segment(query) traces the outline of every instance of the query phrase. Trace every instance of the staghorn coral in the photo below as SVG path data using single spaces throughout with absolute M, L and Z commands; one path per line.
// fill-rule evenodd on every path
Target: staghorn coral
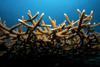
M 46 25 L 44 21 L 42 21 L 42 19 L 44 15 L 44 13 L 42 13 L 38 21 L 36 18 L 39 14 L 39 12 L 38 12 L 32 17 L 30 10 L 28 13 L 29 18 L 28 20 L 24 20 L 24 16 L 22 16 L 22 19 L 18 19 L 18 20 L 20 23 L 10 28 L 6 27 L 5 20 L 2 24 L 0 17 L 0 45 L 2 45 L 7 49 L 5 50 L 1 49 L 0 55 L 2 56 L 5 53 L 12 53 L 19 54 L 21 49 L 22 53 L 26 53 L 25 54 L 29 53 L 29 50 L 32 48 L 38 51 L 43 51 L 47 50 L 49 52 L 47 53 L 60 54 L 68 54 L 73 53 L 73 50 L 77 50 L 79 52 L 83 52 L 85 49 L 90 48 L 96 48 L 96 46 L 100 45 L 100 33 L 94 31 L 94 27 L 96 27 L 100 25 L 100 23 L 96 24 L 90 25 L 92 21 L 93 17 L 92 18 L 93 12 L 92 10 L 90 14 L 91 15 L 85 15 L 85 11 L 84 9 L 82 13 L 78 8 L 77 10 L 79 13 L 79 19 L 77 21 L 73 21 L 71 22 L 66 14 L 64 12 L 64 15 L 66 19 L 63 23 L 59 24 L 59 26 L 56 25 L 56 20 L 53 21 L 50 16 L 49 19 L 52 25 L 53 29 L 49 28 L 52 26 L 50 25 Z M 24 25 L 27 29 L 24 33 L 22 30 L 22 29 Z M 66 26 L 65 24 L 67 20 L 68 25 Z M 31 22 L 32 25 L 26 24 L 30 22 Z M 40 24 L 41 20 L 43 24 Z M 6 41 L 9 40 L 9 43 Z M 15 32 L 16 27 L 17 29 Z M 74 25 L 77 24 L 77 26 Z M 93 30 L 90 29 L 93 28 Z

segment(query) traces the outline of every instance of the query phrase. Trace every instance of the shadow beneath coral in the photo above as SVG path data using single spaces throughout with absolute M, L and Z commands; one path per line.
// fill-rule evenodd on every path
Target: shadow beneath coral
M 31 48 L 32 51 L 31 51 L 27 53 L 22 53 L 22 52 L 15 54 L 17 53 L 10 53 L 12 52 L 6 53 L 2 56 L 0 58 L 0 64 L 1 62 L 0 66 L 1 65 L 0 67 L 8 67 L 6 66 L 15 67 L 32 67 L 36 66 L 34 67 L 40 66 L 53 67 L 51 66 L 58 67 L 66 67 L 64 66 L 68 67 L 72 67 L 70 66 L 77 67 L 81 67 L 79 66 L 84 67 L 95 67 L 93 66 L 99 67 L 100 65 L 100 55 L 99 53 L 100 51 L 97 51 L 95 53 L 97 52 L 97 54 L 90 54 L 85 52 L 86 53 L 80 53 L 76 55 L 74 54 L 66 54 L 68 55 L 62 54 L 57 54 L 57 53 L 55 54 L 51 52 L 47 52 L 49 51 L 47 49 L 39 51 L 34 48 L 33 49 Z

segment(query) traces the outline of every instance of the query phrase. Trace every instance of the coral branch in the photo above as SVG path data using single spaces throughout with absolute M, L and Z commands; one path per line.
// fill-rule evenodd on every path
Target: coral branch
M 68 17 L 64 12 L 64 15 L 69 25 L 72 23 L 70 22 Z
M 56 23 L 52 20 L 50 16 L 49 15 L 49 19 L 54 29 L 56 27 Z
M 31 13 L 29 9 L 28 15 L 29 19 L 25 19 L 24 21 L 24 16 L 20 19 L 17 20 L 21 23 L 15 25 L 10 28 L 6 27 L 6 25 L 5 20 L 2 24 L 0 17 L 0 46 L 3 45 L 7 48 L 6 53 L 8 52 L 15 53 L 17 55 L 21 50 L 22 52 L 20 53 L 25 53 L 22 55 L 25 55 L 30 52 L 32 51 L 33 52 L 35 51 L 40 53 L 42 55 L 40 52 L 45 51 L 50 53 L 53 54 L 71 54 L 72 51 L 72 53 L 72 54 L 76 54 L 85 50 L 88 48 L 93 48 L 95 46 L 100 45 L 100 34 L 99 32 L 95 32 L 95 27 L 100 26 L 100 23 L 96 24 L 97 23 L 93 23 L 93 25 L 91 25 L 93 17 L 92 18 L 93 12 L 93 11 L 88 15 L 85 14 L 85 10 L 84 9 L 82 13 L 79 9 L 77 9 L 79 16 L 78 20 L 74 21 L 73 19 L 70 23 L 70 21 L 67 15 L 64 12 L 64 15 L 66 19 L 65 21 L 58 25 L 56 25 L 56 20 L 52 20 L 50 16 L 49 17 L 50 23 L 51 21 L 52 27 L 49 25 L 45 24 L 45 23 L 42 19 L 44 15 L 44 13 L 42 13 L 38 21 L 37 18 L 38 14 L 39 16 L 39 12 L 38 12 L 33 16 L 32 17 Z M 23 27 L 27 28 L 28 29 L 24 32 L 22 31 Z M 66 25 L 65 26 L 66 20 L 68 24 Z M 31 22 L 31 24 L 28 24 L 28 22 Z M 42 21 L 42 24 L 39 23 Z M 73 52 L 77 52 L 75 53 L 73 53 Z M 14 29 L 17 28 L 16 30 Z M 62 53 L 60 52 L 63 51 Z M 9 44 L 8 42 L 9 40 Z M 4 51 L 3 49 L 2 51 Z M 2 53 L 1 51 L 0 53 Z M 42 52 L 44 53 L 46 52 Z

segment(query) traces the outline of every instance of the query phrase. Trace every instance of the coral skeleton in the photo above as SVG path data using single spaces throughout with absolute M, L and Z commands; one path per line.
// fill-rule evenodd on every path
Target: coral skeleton
M 44 13 L 42 13 L 38 21 L 37 19 L 36 19 L 39 14 L 39 12 L 38 12 L 33 16 L 32 17 L 30 9 L 28 12 L 29 19 L 24 20 L 24 16 L 22 16 L 22 19 L 18 19 L 18 20 L 20 23 L 15 25 L 10 28 L 6 27 L 6 23 L 5 20 L 2 24 L 0 17 L 0 45 L 4 45 L 7 49 L 5 50 L 0 50 L 5 52 L 0 52 L 2 55 L 6 52 L 7 53 L 11 52 L 16 54 L 20 53 L 19 52 L 22 48 L 24 49 L 23 51 L 24 53 L 28 53 L 28 48 L 37 48 L 37 50 L 40 49 L 40 50 L 46 48 L 44 49 L 48 49 L 49 52 L 56 54 L 62 54 L 64 50 L 66 52 L 63 54 L 67 54 L 72 53 L 69 51 L 76 50 L 79 52 L 85 51 L 83 50 L 93 48 L 96 46 L 100 45 L 100 33 L 94 31 L 94 28 L 98 26 L 100 26 L 100 23 L 96 24 L 97 23 L 93 23 L 93 25 L 91 25 L 93 17 L 92 18 L 93 12 L 92 10 L 90 14 L 91 15 L 86 15 L 84 10 L 81 12 L 78 8 L 77 10 L 79 14 L 79 19 L 76 21 L 72 20 L 72 23 L 69 19 L 66 13 L 64 13 L 64 15 L 66 19 L 64 22 L 58 25 L 56 25 L 56 20 L 52 20 L 52 19 L 49 15 L 49 19 L 52 25 L 47 25 L 42 19 L 44 15 Z M 28 29 L 24 32 L 22 31 L 23 26 Z M 28 22 L 31 22 L 32 25 L 28 24 Z M 42 22 L 42 24 L 39 23 Z M 52 26 L 53 28 L 50 27 Z M 8 42 L 9 39 L 9 44 Z M 99 49 L 100 51 L 100 46 Z

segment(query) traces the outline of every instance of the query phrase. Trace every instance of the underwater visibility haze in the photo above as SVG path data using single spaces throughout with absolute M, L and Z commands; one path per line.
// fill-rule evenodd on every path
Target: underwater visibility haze
M 100 65 L 100 9 L 99 4 L 100 6 L 100 1 L 98 0 L 0 0 L 0 57 L 1 67 L 12 66 L 16 65 L 17 66 L 27 67 L 40 66 L 38 65 L 45 66 L 66 66 L 70 67 L 74 65 L 75 66 L 80 67 L 99 67 Z
M 91 13 L 90 12 L 92 9 L 94 13 L 93 16 L 93 21 L 91 22 L 99 23 L 100 21 L 99 14 L 100 16 L 99 11 L 100 10 L 99 5 L 100 1 L 98 0 L 83 0 L 85 1 L 81 0 L 15 0 L 17 1 L 13 0 L 0 0 L 0 16 L 2 20 L 3 21 L 1 22 L 6 21 L 7 28 L 8 27 L 10 27 L 16 24 L 18 24 L 18 19 L 22 17 L 20 16 L 24 16 L 25 19 L 28 18 L 27 13 L 29 9 L 32 13 L 32 15 L 37 14 L 35 13 L 39 11 L 40 14 L 39 15 L 44 12 L 45 16 L 44 14 L 43 20 L 47 23 L 50 24 L 50 22 L 48 18 L 48 16 L 52 17 L 52 19 L 56 19 L 57 23 L 58 24 L 59 24 L 65 20 L 64 13 L 66 13 L 70 19 L 70 21 L 74 20 L 75 21 L 77 20 L 79 15 L 78 14 L 77 9 L 80 9 L 82 12 L 82 10 L 86 10 L 86 12 L 85 12 L 87 15 Z M 95 30 L 99 31 L 98 29 Z

